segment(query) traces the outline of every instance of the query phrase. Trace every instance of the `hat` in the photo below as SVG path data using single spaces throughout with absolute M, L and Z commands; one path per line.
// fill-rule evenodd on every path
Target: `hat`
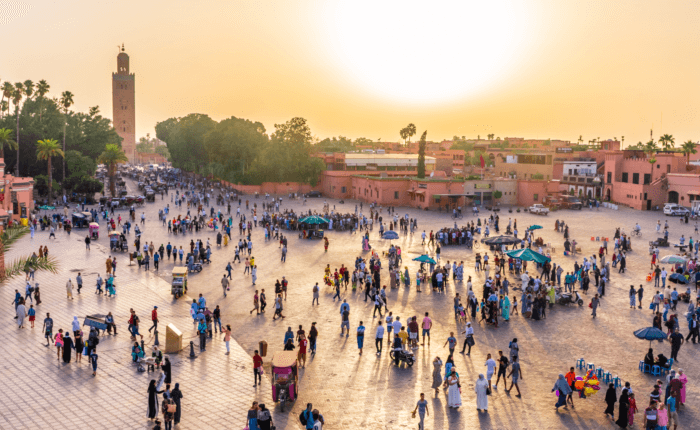
M 154 309 L 157 309 L 159 307 L 155 306 L 154 305 Z

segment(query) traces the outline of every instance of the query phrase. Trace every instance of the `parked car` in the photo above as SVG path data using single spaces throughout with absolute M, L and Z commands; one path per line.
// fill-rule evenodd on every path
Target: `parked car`
M 311 192 L 307 193 L 307 197 L 321 197 L 322 195 L 323 194 L 319 191 L 309 191 Z
M 665 215 L 674 216 L 688 216 L 690 215 L 690 211 L 686 208 L 678 205 L 672 205 L 670 206 L 665 206 L 664 209 L 664 213 Z
M 583 206 L 583 204 L 579 198 L 572 196 L 562 196 L 561 201 L 561 208 L 564 209 L 570 209 L 581 210 Z
M 535 204 L 527 209 L 531 213 L 541 215 L 548 215 L 549 211 L 550 210 L 543 205 L 541 204 Z

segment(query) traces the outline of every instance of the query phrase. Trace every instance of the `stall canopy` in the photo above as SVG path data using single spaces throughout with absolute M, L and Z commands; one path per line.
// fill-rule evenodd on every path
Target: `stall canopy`
M 321 217 L 317 216 L 313 215 L 315 216 L 309 216 L 300 220 L 299 221 L 299 222 L 307 224 L 315 224 L 313 225 L 320 224 L 325 224 L 329 223 L 329 221 Z
M 542 264 L 546 262 L 551 260 L 551 259 L 541 254 L 531 250 L 527 248 L 505 252 L 508 256 L 525 261 L 532 261 Z

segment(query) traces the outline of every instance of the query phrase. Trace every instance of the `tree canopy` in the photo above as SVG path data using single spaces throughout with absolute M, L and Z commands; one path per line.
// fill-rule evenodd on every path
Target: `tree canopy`
M 275 132 L 269 137 L 262 123 L 234 117 L 217 122 L 203 114 L 191 114 L 182 118 L 173 118 L 160 122 L 156 126 L 156 134 L 159 139 L 166 142 L 171 155 L 173 166 L 198 173 L 212 176 L 235 183 L 250 184 L 260 184 L 267 181 L 272 182 L 295 181 L 315 184 L 324 167 L 322 160 L 311 156 L 312 151 L 319 149 L 313 147 L 311 131 L 305 119 L 296 117 L 282 124 L 275 124 Z

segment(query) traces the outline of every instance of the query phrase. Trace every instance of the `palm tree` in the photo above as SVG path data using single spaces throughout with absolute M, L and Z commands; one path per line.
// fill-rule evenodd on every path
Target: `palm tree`
M 27 97 L 27 99 L 30 99 L 34 91 L 34 85 L 33 81 L 29 80 L 25 80 L 23 84 L 24 90 L 24 92 Z
M 697 152 L 697 148 L 696 150 L 697 144 L 691 140 L 687 140 L 689 141 L 684 142 L 681 148 L 683 153 L 686 155 L 687 159 L 687 164 L 689 164 L 689 158 L 690 154 L 696 154 Z M 1 142 L 1 138 L 0 136 L 0 140 Z
M 402 138 L 407 146 L 408 132 L 408 131 L 406 127 L 405 127 L 400 130 L 400 134 L 401 140 Z
M 37 95 L 40 100 L 40 122 L 42 121 L 43 107 L 43 103 L 45 96 L 48 92 L 50 88 L 50 86 L 47 82 L 46 80 L 40 80 L 36 87 Z
M 659 139 L 659 141 L 665 150 L 668 150 L 674 147 L 675 141 L 675 140 L 672 135 L 668 134 L 663 134 Z
M 0 91 L 2 91 L 2 96 L 0 99 L 0 104 L 6 103 L 5 102 L 6 97 L 10 101 L 14 91 L 14 87 L 11 83 L 6 81 L 2 85 L 0 88 Z M 0 116 L 2 116 L 5 110 L 9 110 L 9 101 L 7 107 L 3 107 L 0 111 Z
M 20 114 L 19 103 L 21 102 L 23 95 L 23 84 L 19 82 L 15 84 L 15 88 L 13 94 L 13 103 L 15 104 L 16 120 L 16 141 L 18 145 L 16 163 L 15 176 L 20 176 L 19 170 L 20 166 L 19 161 L 19 145 L 20 141 L 19 124 L 19 118 Z
M 656 142 L 653 141 L 653 139 L 649 141 L 643 146 L 645 152 L 649 153 L 650 156 L 653 156 L 654 154 L 658 149 Z
M 624 141 L 625 137 L 623 136 L 621 136 L 621 149 L 624 145 Z
M 116 165 L 128 162 L 128 159 L 120 147 L 115 144 L 107 144 L 103 153 L 98 157 L 97 162 L 108 166 L 108 172 L 110 183 L 110 192 L 113 197 L 115 196 L 115 189 L 114 178 L 116 171 Z
M 578 144 L 581 145 L 582 145 L 583 139 L 581 134 L 578 139 Z
M 410 124 L 406 127 L 407 129 L 409 142 L 410 144 L 410 138 L 416 134 L 416 127 L 413 123 L 409 123 Z
M 10 227 L 4 230 L 0 236 L 0 258 L 2 258 L 4 269 L 0 271 L 0 283 L 24 273 L 30 269 L 38 271 L 47 271 L 54 274 L 58 273 L 58 262 L 55 257 L 38 258 L 33 255 L 19 257 L 9 264 L 4 264 L 4 256 L 6 252 L 10 251 L 13 245 L 30 231 L 28 227 L 17 226 L 19 227 Z
M 73 94 L 69 91 L 64 91 L 61 98 L 59 102 L 64 114 L 63 146 L 62 144 L 63 151 L 65 154 L 66 146 L 66 134 L 67 118 L 68 110 L 73 103 Z M 62 169 L 63 185 L 65 182 L 65 157 L 62 162 Z M 65 194 L 65 186 L 64 184 L 62 188 Z
M 60 148 L 56 139 L 45 139 L 37 141 L 37 159 L 42 160 L 47 160 L 48 164 L 48 186 L 49 190 L 48 205 L 51 206 L 52 200 L 52 157 L 57 156 L 64 157 L 64 152 Z
M 17 149 L 17 143 L 11 139 L 11 135 L 12 131 L 9 129 L 4 128 L 0 128 L 0 158 L 4 159 L 4 148 L 7 144 L 7 146 L 12 149 Z

